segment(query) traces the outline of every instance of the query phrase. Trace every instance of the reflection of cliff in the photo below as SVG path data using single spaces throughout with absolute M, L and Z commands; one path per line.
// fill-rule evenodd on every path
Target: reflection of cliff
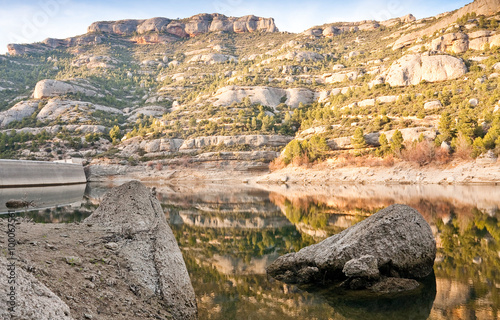
M 232 275 L 236 274 L 240 275 L 257 274 L 266 274 L 265 268 L 276 259 L 280 256 L 276 252 L 271 254 L 266 255 L 256 258 L 257 257 L 251 258 L 250 262 L 246 262 L 240 258 L 235 258 L 227 255 L 223 256 L 216 254 L 211 261 L 213 266 L 221 273 L 227 275 Z
M 468 186 L 456 185 L 372 185 L 348 184 L 346 185 L 332 185 L 320 187 L 310 186 L 303 188 L 293 186 L 288 189 L 278 188 L 272 192 L 270 197 L 275 204 L 276 195 L 284 196 L 293 203 L 306 202 L 319 202 L 344 213 L 354 213 L 359 207 L 368 210 L 375 210 L 397 203 L 407 204 L 417 209 L 429 221 L 436 216 L 447 215 L 451 210 L 460 215 L 470 214 L 470 208 L 478 208 L 493 215 L 498 212 L 500 205 L 500 187 L 496 186 L 472 185 Z
M 176 225 L 185 224 L 191 226 L 207 228 L 228 228 L 251 229 L 280 228 L 292 225 L 284 216 L 267 216 L 262 217 L 260 216 L 240 217 L 232 215 L 228 215 L 223 217 L 215 216 L 207 216 L 196 212 L 184 210 L 176 214 L 170 214 L 170 223 Z
M 253 189 L 233 190 L 229 193 L 227 189 L 219 189 L 215 188 L 212 190 L 205 190 L 200 193 L 188 193 L 162 192 L 157 195 L 162 204 L 166 206 L 171 206 L 184 209 L 195 209 L 204 213 L 250 213 L 262 215 L 266 215 L 278 213 L 279 209 L 269 200 L 269 193 L 264 191 L 257 191 Z

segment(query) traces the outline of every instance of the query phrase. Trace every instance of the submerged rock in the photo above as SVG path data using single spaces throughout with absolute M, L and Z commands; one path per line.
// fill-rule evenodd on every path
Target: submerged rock
M 168 225 L 160 203 L 151 193 L 149 189 L 137 181 L 132 181 L 115 188 L 107 193 L 98 209 L 89 217 L 85 220 L 85 224 L 90 224 L 111 229 L 115 236 L 113 249 L 128 262 L 129 278 L 134 280 L 134 287 L 137 294 L 146 298 L 153 296 L 161 296 L 167 309 L 175 319 L 197 319 L 197 307 L 194 291 L 182 255 L 172 231 Z
M 306 247 L 295 253 L 290 253 L 279 258 L 267 268 L 267 273 L 275 279 L 288 283 L 299 284 L 349 281 L 354 283 L 350 286 L 356 289 L 363 287 L 370 287 L 378 277 L 379 272 L 383 282 L 387 277 L 402 278 L 423 278 L 432 273 L 436 250 L 436 244 L 430 227 L 418 211 L 405 205 L 392 205 L 380 211 L 363 221 L 317 244 Z

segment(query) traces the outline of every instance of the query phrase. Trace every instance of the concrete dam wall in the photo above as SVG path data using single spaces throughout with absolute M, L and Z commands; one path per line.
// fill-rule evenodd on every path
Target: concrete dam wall
M 46 185 L 59 185 L 85 183 L 86 178 L 82 164 L 61 163 L 38 161 L 6 160 L 0 160 L 0 188 L 5 187 L 41 186 Z

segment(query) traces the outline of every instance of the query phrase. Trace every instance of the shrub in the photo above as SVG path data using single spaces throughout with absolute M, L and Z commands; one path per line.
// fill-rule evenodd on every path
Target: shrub
M 401 152 L 402 159 L 407 161 L 414 162 L 422 166 L 426 165 L 430 163 L 434 160 L 436 153 L 436 148 L 432 142 L 425 140 L 419 142 L 414 142 L 408 147 Z
M 472 154 L 473 150 L 472 145 L 470 138 L 460 132 L 457 137 L 454 141 L 455 151 L 455 156 L 462 159 L 466 160 L 470 160 L 472 158 Z

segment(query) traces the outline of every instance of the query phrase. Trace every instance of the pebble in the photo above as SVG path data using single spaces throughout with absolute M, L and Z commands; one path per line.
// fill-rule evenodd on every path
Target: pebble
M 117 250 L 118 248 L 118 244 L 114 242 L 111 242 L 107 243 L 103 246 L 105 246 L 105 248 L 112 250 Z

